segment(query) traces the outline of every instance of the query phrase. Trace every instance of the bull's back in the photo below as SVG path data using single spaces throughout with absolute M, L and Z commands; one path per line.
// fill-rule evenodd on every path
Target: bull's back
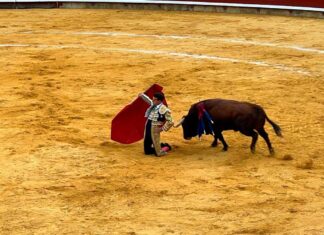
M 255 111 L 256 108 L 257 110 L 259 106 L 246 102 L 241 102 L 233 100 L 217 99 L 210 99 L 203 101 L 206 109 L 209 113 L 214 115 L 215 117 L 222 118 L 220 117 L 228 118 L 239 115 L 243 115 L 251 113 Z
M 239 129 L 238 125 L 243 125 L 248 126 L 251 128 L 258 128 L 260 125 L 263 126 L 265 121 L 265 113 L 261 106 L 254 104 L 246 102 L 242 102 L 233 100 L 217 99 L 207 99 L 209 100 L 202 101 L 206 109 L 212 117 L 214 121 L 222 124 L 226 126 L 225 129 Z

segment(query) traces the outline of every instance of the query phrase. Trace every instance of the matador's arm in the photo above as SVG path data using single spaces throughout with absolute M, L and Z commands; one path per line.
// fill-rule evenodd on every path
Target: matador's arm
M 170 110 L 169 109 L 165 112 L 164 116 L 165 114 L 165 117 L 166 121 L 162 127 L 163 132 L 164 131 L 168 131 L 173 125 L 173 121 Z
M 152 104 L 153 106 L 153 101 L 146 95 L 144 93 L 140 93 L 142 94 L 139 94 L 139 98 L 140 97 L 147 103 L 151 106 Z

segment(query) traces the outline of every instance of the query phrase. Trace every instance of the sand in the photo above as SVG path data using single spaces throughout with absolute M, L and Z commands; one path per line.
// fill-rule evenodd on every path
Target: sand
M 324 234 L 324 141 L 324 20 L 287 17 L 186 12 L 110 10 L 0 10 L 0 122 L 0 234 L 7 234 Z M 178 120 L 187 113 L 191 104 L 207 98 L 222 98 L 253 102 L 262 106 L 272 120 L 281 126 L 284 138 L 277 137 L 269 123 L 266 128 L 276 152 L 275 156 L 270 156 L 264 141 L 260 137 L 254 155 L 248 150 L 252 139 L 237 132 L 229 131 L 223 133 L 230 149 L 223 153 L 221 146 L 211 149 L 212 136 L 203 136 L 202 140 L 194 139 L 187 141 L 183 139 L 181 127 L 162 134 L 162 140 L 171 144 L 174 150 L 162 158 L 144 156 L 142 141 L 129 145 L 123 145 L 110 140 L 111 121 L 116 114 L 153 83 L 162 85 L 174 118 Z

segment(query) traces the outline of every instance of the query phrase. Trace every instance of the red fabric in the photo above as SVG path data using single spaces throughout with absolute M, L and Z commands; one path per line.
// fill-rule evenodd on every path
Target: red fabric
M 191 0 L 189 1 L 198 2 L 204 2 L 223 3 L 231 3 L 250 4 L 271 5 L 293 6 L 306 7 L 324 8 L 324 1 L 322 0 Z M 188 1 L 186 0 L 176 0 L 179 1 Z
M 198 105 L 197 103 L 198 113 L 198 118 L 199 120 L 202 119 L 203 115 L 205 111 L 205 107 L 204 103 L 199 103 Z
M 112 121 L 111 130 L 111 139 L 117 142 L 124 144 L 130 144 L 138 141 L 143 139 L 146 119 L 144 116 L 146 110 L 149 106 L 143 99 L 139 97 L 130 104 L 126 106 L 116 115 Z M 149 89 L 143 92 L 152 99 L 154 92 L 161 92 L 163 89 L 163 87 L 157 84 L 153 84 Z M 162 102 L 166 105 L 166 99 Z

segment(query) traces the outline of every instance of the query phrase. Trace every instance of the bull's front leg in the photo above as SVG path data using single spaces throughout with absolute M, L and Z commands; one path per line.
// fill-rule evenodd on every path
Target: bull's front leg
M 221 150 L 226 151 L 228 150 L 228 146 L 225 140 L 224 139 L 223 135 L 222 135 L 221 131 L 216 133 L 215 132 L 215 136 L 217 136 L 220 141 L 221 141 L 223 145 L 223 149 Z
M 213 143 L 216 142 L 216 146 L 217 144 L 217 139 L 218 139 L 222 142 L 223 146 L 223 151 L 227 151 L 228 147 L 228 146 L 225 140 L 221 131 L 217 131 L 219 132 L 215 132 L 215 136 L 214 137 L 215 139 Z
M 213 132 L 214 140 L 211 145 L 211 147 L 217 147 L 218 143 L 218 138 L 217 131 L 215 130 L 217 130 L 215 125 L 213 125 L 212 129 L 213 127 Z
M 218 143 L 218 139 L 216 135 L 214 135 L 214 140 L 211 145 L 211 147 L 217 147 Z

